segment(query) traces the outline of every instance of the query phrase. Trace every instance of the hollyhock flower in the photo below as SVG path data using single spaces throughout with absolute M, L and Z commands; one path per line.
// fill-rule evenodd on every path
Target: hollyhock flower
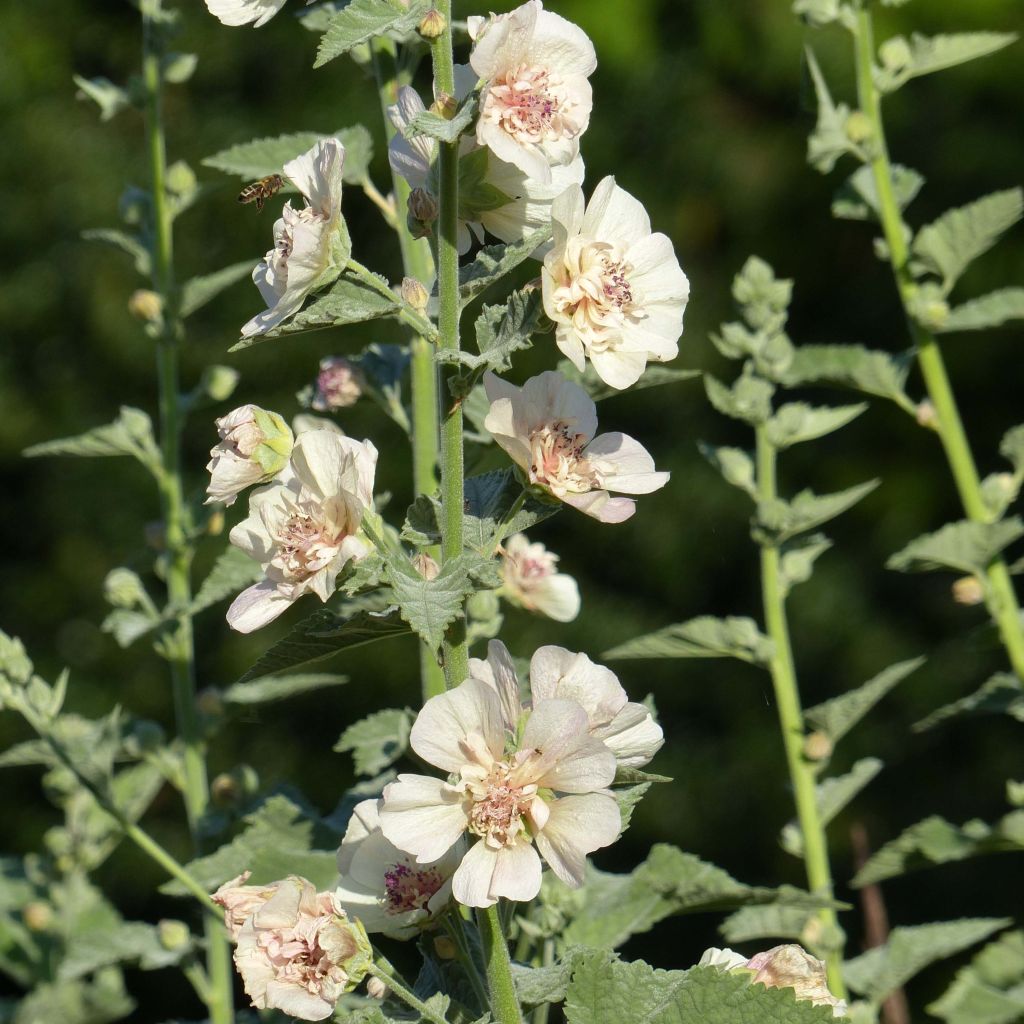
M 225 926 L 232 940 L 236 941 L 241 928 L 247 919 L 267 902 L 277 891 L 277 884 L 258 886 L 246 885 L 252 872 L 247 871 L 223 884 L 212 896 L 213 901 L 224 908 Z
M 343 357 L 326 357 L 320 361 L 314 394 L 311 403 L 312 408 L 321 411 L 329 411 L 350 406 L 356 403 L 363 393 L 365 381 L 363 374 L 357 365 Z
M 221 502 L 228 506 L 232 505 L 241 491 L 252 485 L 270 480 L 286 466 L 293 446 L 293 434 L 280 415 L 250 404 L 238 408 L 215 421 L 221 441 L 210 450 L 211 459 L 206 468 L 211 475 L 206 503 Z
M 570 575 L 557 572 L 558 556 L 548 551 L 542 543 L 530 543 L 524 534 L 519 533 L 509 537 L 503 544 L 501 566 L 503 582 L 500 592 L 510 602 L 529 611 L 534 611 L 561 622 L 569 622 L 577 617 L 580 607 L 580 597 L 577 583 Z
M 546 700 L 530 714 L 517 740 L 504 715 L 501 700 L 489 682 L 471 677 L 455 689 L 427 701 L 411 730 L 410 745 L 421 758 L 456 777 L 454 782 L 405 773 L 385 789 L 379 820 L 384 836 L 399 849 L 412 854 L 420 865 L 435 862 L 467 833 L 476 839 L 452 877 L 453 894 L 462 905 L 492 907 L 500 897 L 524 902 L 536 897 L 541 883 L 541 855 L 560 879 L 575 888 L 583 882 L 586 855 L 615 841 L 621 826 L 616 800 L 603 790 L 615 776 L 615 757 L 603 743 L 589 735 L 587 714 L 577 702 L 561 700 Z
M 369 933 L 380 932 L 393 938 L 406 939 L 433 923 L 449 906 L 452 896 L 452 877 L 465 850 L 459 842 L 434 862 L 419 865 L 411 855 L 398 849 L 383 836 L 379 820 L 380 800 L 370 799 L 356 805 L 336 856 L 341 879 L 335 893 L 340 906 L 359 919 Z
M 307 296 L 339 275 L 350 255 L 350 242 L 341 209 L 345 148 L 336 138 L 327 138 L 318 142 L 306 153 L 285 164 L 282 172 L 299 190 L 305 201 L 303 209 L 295 210 L 289 201 L 284 204 L 281 218 L 274 225 L 275 245 L 253 271 L 253 279 L 268 307 L 242 327 L 242 337 L 250 337 L 265 333 L 299 311 Z
M 229 626 L 246 634 L 272 621 L 302 595 L 312 591 L 325 603 L 334 592 L 336 577 L 350 559 L 361 559 L 369 550 L 367 543 L 357 535 L 364 513 L 373 508 L 373 488 L 377 451 L 369 441 L 359 442 L 327 430 L 313 430 L 298 435 L 289 466 L 276 481 L 250 496 L 249 516 L 231 531 L 229 540 L 263 565 L 265 578 L 239 594 L 227 612 Z
M 468 19 L 470 34 L 474 41 L 469 64 L 483 82 L 476 136 L 480 145 L 490 148 L 499 159 L 515 165 L 536 181 L 550 181 L 553 167 L 572 163 L 579 151 L 579 138 L 587 128 L 592 107 L 592 92 L 588 77 L 597 67 L 595 48 L 585 33 L 577 26 L 544 9 L 541 0 L 531 0 L 511 12 L 486 19 L 475 17 Z
M 542 276 L 545 313 L 555 322 L 557 347 L 583 372 L 588 356 L 602 381 L 621 390 L 637 382 L 649 360 L 662 362 L 676 357 L 689 290 L 688 280 L 679 265 L 667 235 L 651 232 L 649 217 L 640 202 L 616 185 L 613 177 L 604 178 L 585 207 L 582 189 L 571 186 L 552 205 L 553 247 L 544 260 Z
M 458 248 L 460 253 L 468 252 L 474 236 L 482 243 L 485 232 L 507 243 L 516 242 L 551 222 L 552 203 L 565 189 L 582 183 L 585 171 L 582 158 L 577 156 L 564 165 L 553 167 L 544 179 L 533 178 L 518 167 L 501 159 L 488 149 L 477 147 L 470 138 L 463 137 L 460 151 L 460 170 Z M 402 86 L 396 104 L 388 108 L 389 117 L 398 131 L 389 144 L 389 159 L 393 168 L 415 189 L 422 189 L 432 197 L 439 193 L 436 158 L 437 142 L 424 134 L 407 140 L 403 133 L 415 115 L 425 110 L 424 104 L 414 89 Z M 534 254 L 539 258 L 550 247 L 548 242 Z
M 339 998 L 362 981 L 372 960 L 372 950 L 361 923 L 349 920 L 332 893 L 317 893 L 312 883 L 296 875 L 268 886 L 237 887 L 235 883 L 249 876 L 243 875 L 219 889 L 213 899 L 225 906 L 236 947 L 233 958 L 254 1009 L 277 1009 L 303 1020 L 323 1020 L 331 1015 Z M 252 907 L 237 928 L 233 928 L 235 917 L 247 909 L 246 902 Z
M 597 428 L 596 405 L 583 389 L 553 370 L 530 378 L 523 387 L 517 387 L 488 372 L 484 379 L 485 391 L 491 405 L 484 424 L 501 447 L 525 473 L 529 482 L 602 522 L 621 522 L 633 516 L 636 502 L 627 498 L 611 498 L 609 490 L 635 494 L 651 493 L 668 483 L 669 473 L 655 471 L 651 455 L 634 439 L 617 431 L 593 437 Z
M 283 7 L 285 0 L 205 0 L 208 10 L 224 24 L 230 26 L 239 26 L 252 23 L 254 27 L 259 27 L 266 23 Z M 308 4 L 314 0 L 307 0 Z

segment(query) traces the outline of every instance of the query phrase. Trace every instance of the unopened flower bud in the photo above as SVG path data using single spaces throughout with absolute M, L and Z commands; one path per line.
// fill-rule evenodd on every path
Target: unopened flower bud
M 805 759 L 812 761 L 820 761 L 829 757 L 833 750 L 833 743 L 825 732 L 817 730 L 805 736 L 803 751 Z
M 412 560 L 413 565 L 419 574 L 428 581 L 436 578 L 439 574 L 440 568 L 437 562 L 430 555 L 421 552 L 415 556 Z
M 128 301 L 129 312 L 138 319 L 148 323 L 154 323 L 160 321 L 162 314 L 162 299 L 156 292 L 146 289 L 138 289 L 131 294 Z
M 126 738 L 126 745 L 133 756 L 156 750 L 166 742 L 166 733 L 160 724 L 150 720 L 141 719 L 132 722 L 130 734 Z
M 414 278 L 404 277 L 401 286 L 401 296 L 404 302 L 418 312 L 422 313 L 426 311 L 429 299 L 429 295 L 421 282 Z
M 446 960 L 450 960 L 455 958 L 457 951 L 454 943 L 448 936 L 436 936 L 434 939 L 434 949 L 437 956 L 441 959 Z
M 363 394 L 366 382 L 362 370 L 349 359 L 340 356 L 323 358 L 320 363 L 314 395 L 310 404 L 315 409 L 321 411 L 329 411 L 354 405 Z
M 861 111 L 853 111 L 848 117 L 844 126 L 845 133 L 848 139 L 855 144 L 862 143 L 871 137 L 874 132 L 870 118 Z
M 962 605 L 969 606 L 978 605 L 984 601 L 984 590 L 981 582 L 974 574 L 958 578 L 952 585 L 952 593 L 954 601 Z
M 439 38 L 444 32 L 447 26 L 446 20 L 442 13 L 434 8 L 430 8 L 418 26 L 418 32 L 424 39 L 431 40 Z
M 175 194 L 182 195 L 193 191 L 198 185 L 195 173 L 185 161 L 179 159 L 167 169 L 165 180 L 167 189 Z
M 221 440 L 211 451 L 211 459 L 206 468 L 212 474 L 207 490 L 207 504 L 218 500 L 228 506 L 235 501 L 240 491 L 251 485 L 270 480 L 282 470 L 288 462 L 294 442 L 292 431 L 279 415 L 254 405 L 244 405 L 215 421 Z
M 438 217 L 439 209 L 436 198 L 429 192 L 423 188 L 417 187 L 410 192 L 407 205 L 407 223 L 411 233 L 417 238 L 430 236 L 432 230 L 432 226 Z
M 32 932 L 43 932 L 48 930 L 54 921 L 54 912 L 52 906 L 47 902 L 36 900 L 28 903 L 23 907 L 22 918 L 25 925 Z
M 124 568 L 116 568 L 109 572 L 104 581 L 104 595 L 107 602 L 114 607 L 128 609 L 133 608 L 140 604 L 145 604 L 147 596 L 141 581 L 137 574 L 131 570 Z
M 388 995 L 389 990 L 385 983 L 378 977 L 374 976 L 370 976 L 367 980 L 366 987 L 367 994 L 370 998 L 382 1000 Z
M 170 919 L 164 919 L 159 921 L 157 925 L 158 937 L 161 945 L 165 950 L 172 951 L 184 950 L 191 944 L 191 932 L 187 925 L 181 921 Z
M 260 783 L 258 773 L 249 765 L 240 765 L 228 772 L 216 775 L 210 785 L 211 799 L 216 806 L 226 808 L 236 805 L 245 799 L 252 796 L 258 791 Z
M 762 984 L 770 988 L 792 988 L 798 1000 L 806 1000 L 816 1005 L 827 1005 L 832 1007 L 834 1016 L 844 1016 L 846 1009 L 845 1003 L 834 996 L 828 989 L 825 964 L 794 943 L 778 946 L 756 955 L 747 962 L 746 970 L 756 972 L 751 984 Z
M 217 509 L 211 512 L 206 524 L 206 533 L 210 536 L 219 536 L 223 531 L 225 523 L 225 516 L 223 510 Z
M 204 689 L 197 694 L 196 705 L 199 711 L 204 715 L 215 717 L 223 715 L 225 707 L 221 693 L 215 686 Z
M 225 401 L 234 391 L 240 376 L 239 372 L 234 368 L 223 365 L 212 365 L 205 368 L 200 379 L 200 389 L 215 402 Z
M 879 48 L 879 57 L 882 64 L 888 71 L 896 71 L 904 68 L 911 63 L 912 56 L 911 49 L 905 38 L 898 36 L 885 41 Z
M 915 417 L 918 425 L 927 429 L 937 429 L 938 420 L 935 408 L 931 402 L 926 399 L 918 404 Z

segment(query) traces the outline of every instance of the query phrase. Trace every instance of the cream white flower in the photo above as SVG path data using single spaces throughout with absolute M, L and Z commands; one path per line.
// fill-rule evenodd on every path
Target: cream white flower
M 252 23 L 254 27 L 259 27 L 266 23 L 283 7 L 285 0 L 205 0 L 208 10 L 224 24 L 230 26 L 239 26 Z M 306 0 L 308 4 L 314 0 Z
M 232 505 L 241 491 L 252 485 L 270 480 L 286 466 L 293 444 L 293 434 L 279 415 L 250 404 L 237 408 L 215 422 L 221 441 L 210 450 L 211 459 L 206 468 L 211 475 L 207 490 L 206 504 L 221 502 L 228 506 Z
M 510 602 L 529 611 L 534 611 L 560 622 L 569 622 L 577 617 L 580 607 L 580 596 L 577 584 L 573 577 L 557 571 L 558 556 L 547 550 L 543 544 L 529 541 L 523 533 L 511 535 L 502 545 L 501 559 L 502 585 L 500 592 Z
M 595 436 L 597 428 L 596 405 L 583 389 L 556 372 L 548 371 L 529 379 L 521 389 L 488 372 L 483 383 L 491 405 L 484 424 L 499 444 L 524 472 L 530 484 L 542 487 L 560 500 L 601 521 L 615 523 L 629 519 L 636 509 L 634 500 L 610 497 L 609 490 L 633 494 L 651 493 L 668 483 L 669 473 L 655 471 L 651 455 L 634 439 L 617 431 Z
M 252 337 L 266 332 L 298 312 L 307 296 L 329 282 L 343 270 L 350 254 L 350 241 L 341 210 L 343 180 L 344 146 L 336 138 L 326 138 L 316 143 L 309 151 L 284 165 L 283 172 L 299 190 L 306 202 L 301 210 L 294 209 L 289 201 L 284 204 L 281 217 L 274 225 L 275 245 L 253 271 L 253 278 L 268 308 L 244 325 L 241 332 L 243 337 Z
M 356 804 L 337 855 L 338 870 L 342 877 L 335 892 L 339 904 L 349 914 L 359 919 L 369 933 L 379 932 L 397 939 L 410 938 L 435 921 L 450 905 L 452 897 L 452 877 L 466 849 L 459 842 L 434 862 L 419 864 L 408 854 L 398 849 L 383 836 L 379 820 L 380 800 L 370 799 Z
M 742 954 L 728 948 L 720 949 L 715 945 L 709 949 L 705 949 L 697 963 L 697 967 L 716 967 L 723 971 L 733 971 L 738 968 L 747 966 L 747 958 Z
M 579 155 L 566 164 L 553 167 L 545 180 L 532 178 L 520 168 L 501 159 L 488 149 L 476 146 L 471 139 L 464 137 L 460 148 L 459 253 L 466 253 L 471 246 L 473 237 L 482 242 L 485 232 L 507 243 L 517 242 L 552 221 L 552 202 L 570 186 L 582 184 L 585 172 L 583 161 Z M 389 144 L 389 157 L 392 167 L 414 188 L 424 189 L 433 196 L 438 193 L 436 154 L 437 142 L 424 134 L 408 141 L 402 134 L 414 116 L 426 109 L 417 92 L 409 87 L 399 89 L 398 103 L 388 108 L 388 115 L 398 131 Z M 534 255 L 539 259 L 550 246 L 547 242 Z
M 477 907 L 492 906 L 502 897 L 517 901 L 533 900 L 541 885 L 541 855 L 559 878 L 574 888 L 582 885 L 586 855 L 615 841 L 621 825 L 617 802 L 604 789 L 615 777 L 615 757 L 607 747 L 589 734 L 587 712 L 574 701 L 546 700 L 530 714 L 517 741 L 493 685 L 472 676 L 455 689 L 429 700 L 419 714 L 410 735 L 411 748 L 425 761 L 457 777 L 454 783 L 420 775 L 402 775 L 384 791 L 380 822 L 383 833 L 396 847 L 413 855 L 421 865 L 436 861 L 467 833 L 478 839 L 463 857 L 452 879 L 454 897 L 462 904 Z
M 357 535 L 364 513 L 373 508 L 373 488 L 377 451 L 369 441 L 359 442 L 327 430 L 313 430 L 298 435 L 290 464 L 275 482 L 251 495 L 248 518 L 232 529 L 229 540 L 263 565 L 265 578 L 240 594 L 226 613 L 229 626 L 246 634 L 272 621 L 301 596 L 310 591 L 326 602 L 334 592 L 336 577 L 350 559 L 361 559 L 368 551 L 368 544 Z
M 587 35 L 577 26 L 544 9 L 541 0 L 531 0 L 505 15 L 469 19 L 469 30 L 474 42 L 469 64 L 483 82 L 476 136 L 480 145 L 490 148 L 498 158 L 514 165 L 537 181 L 551 181 L 552 167 L 571 163 L 579 153 L 579 138 L 588 126 L 592 105 L 592 92 L 588 77 L 597 67 L 594 47 Z
M 641 203 L 615 184 L 614 178 L 604 178 L 585 207 L 582 189 L 572 186 L 552 204 L 553 247 L 544 260 L 542 275 L 545 313 L 555 322 L 557 345 L 581 372 L 588 356 L 602 381 L 621 390 L 637 382 L 649 360 L 663 362 L 676 357 L 689 290 L 688 280 L 679 265 L 667 235 L 651 232 L 650 220 Z

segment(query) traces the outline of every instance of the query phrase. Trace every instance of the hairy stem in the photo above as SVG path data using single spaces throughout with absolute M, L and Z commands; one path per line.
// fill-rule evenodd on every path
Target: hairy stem
M 450 353 L 460 350 L 459 320 L 460 316 L 458 234 L 458 143 L 439 143 L 440 186 L 437 246 L 439 313 L 439 350 Z M 446 561 L 462 556 L 464 544 L 464 475 L 463 416 L 461 404 L 444 401 L 442 392 L 442 400 L 447 407 L 441 418 L 442 557 Z M 451 25 L 451 0 L 438 0 L 435 6 L 444 19 L 445 30 L 432 46 L 435 85 L 439 93 L 451 95 L 455 93 Z M 459 685 L 468 675 L 468 651 L 465 618 L 460 616 L 447 631 L 442 648 L 446 681 L 449 688 Z
M 497 905 L 477 911 L 477 922 L 482 942 L 486 970 L 491 999 L 491 1012 L 497 1024 L 522 1024 L 522 1018 L 511 972 L 511 961 Z
M 431 342 L 416 333 L 410 340 L 412 427 L 413 481 L 415 494 L 433 494 L 437 487 L 437 472 L 439 459 L 438 400 L 437 372 Z M 395 229 L 400 245 L 404 274 L 420 282 L 429 293 L 434 275 L 433 260 L 427 238 L 413 239 L 405 216 L 410 188 L 404 178 L 392 169 L 392 186 L 395 204 Z M 387 107 L 397 102 L 399 88 L 407 83 L 397 64 L 396 43 L 387 36 L 373 39 L 373 62 L 386 137 L 389 143 L 396 131 L 387 114 Z M 427 644 L 420 644 L 421 685 L 423 701 L 445 691 L 445 678 L 435 653 Z M 432 548 L 427 551 L 436 560 L 440 559 L 440 548 Z
M 183 426 L 179 393 L 179 345 L 183 332 L 178 310 L 173 271 L 173 228 L 166 187 L 166 153 L 162 117 L 162 44 L 154 17 L 160 9 L 143 3 L 143 79 L 146 97 L 146 138 L 149 157 L 153 208 L 152 285 L 162 301 L 163 327 L 157 342 L 160 436 L 163 470 L 159 482 L 162 512 L 164 520 L 168 601 L 174 617 L 165 639 L 165 652 L 170 666 L 177 727 L 182 746 L 185 807 L 194 846 L 198 852 L 197 830 L 209 798 L 204 746 L 195 699 L 195 669 L 192 621 L 190 611 L 192 546 L 188 536 L 188 516 L 181 479 L 181 435 Z M 230 948 L 222 925 L 206 919 L 208 998 L 206 1002 L 212 1024 L 232 1024 L 234 1017 Z
M 924 382 L 936 415 L 938 433 L 967 518 L 976 522 L 989 522 L 992 518 L 983 499 L 980 479 L 939 345 L 934 335 L 916 321 L 911 312 L 917 286 L 909 267 L 909 253 L 904 226 L 895 193 L 881 110 L 881 99 L 872 75 L 873 27 L 871 11 L 862 7 L 858 12 L 854 35 L 858 97 L 862 111 L 869 119 L 872 129 L 870 166 L 878 195 L 879 215 L 889 252 L 889 258 Z M 985 570 L 985 599 L 988 610 L 996 624 L 1014 672 L 1024 680 L 1024 631 L 1019 604 L 1005 560 L 998 555 Z
M 789 773 L 794 794 L 798 820 L 803 840 L 803 854 L 809 889 L 817 894 L 830 898 L 834 893 L 825 832 L 816 799 L 814 773 L 803 753 L 804 723 L 785 608 L 780 568 L 780 552 L 777 544 L 764 540 L 761 544 L 761 579 L 766 631 L 774 646 L 770 668 Z M 757 426 L 757 478 L 759 503 L 766 504 L 777 499 L 776 466 L 776 450 L 768 439 L 763 426 Z M 826 956 L 829 985 L 834 996 L 845 999 L 845 989 L 841 974 L 842 950 L 831 950 Z M 841 934 L 835 911 L 827 908 L 817 912 L 829 942 Z

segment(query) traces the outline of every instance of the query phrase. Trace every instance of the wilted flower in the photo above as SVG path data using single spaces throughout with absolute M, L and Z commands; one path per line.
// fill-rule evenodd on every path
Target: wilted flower
M 210 450 L 211 459 L 206 468 L 211 475 L 206 503 L 221 502 L 229 506 L 234 503 L 239 493 L 249 486 L 272 479 L 286 467 L 293 445 L 293 434 L 280 415 L 250 404 L 237 408 L 215 422 L 221 441 Z
M 335 138 L 326 138 L 316 143 L 309 151 L 284 165 L 283 172 L 299 190 L 306 202 L 302 210 L 295 210 L 289 201 L 284 204 L 281 218 L 274 225 L 275 245 L 253 271 L 253 279 L 269 308 L 244 325 L 241 332 L 244 337 L 259 335 L 275 327 L 298 311 L 309 294 L 329 282 L 341 272 L 350 255 L 350 242 L 341 211 L 345 147 Z
M 638 381 L 648 360 L 665 361 L 676 357 L 689 290 L 688 280 L 679 265 L 667 235 L 651 232 L 649 217 L 641 203 L 616 185 L 613 177 L 606 177 L 599 184 L 586 208 L 582 190 L 577 186 L 567 190 L 552 205 L 554 249 L 545 257 L 542 275 L 545 313 L 555 322 L 558 348 L 583 372 L 588 356 L 600 378 L 613 387 L 623 389 Z
M 558 556 L 547 550 L 543 544 L 529 541 L 524 534 L 519 533 L 509 537 L 503 544 L 501 568 L 503 582 L 500 593 L 512 603 L 530 611 L 534 611 L 561 622 L 569 622 L 577 617 L 580 607 L 579 589 L 573 577 L 557 571 Z
M 321 411 L 329 411 L 350 406 L 356 403 L 361 396 L 365 385 L 365 379 L 360 368 L 346 357 L 326 357 L 320 361 L 315 390 L 311 403 L 312 408 Z
M 543 488 L 560 500 L 601 521 L 615 523 L 628 519 L 635 512 L 635 500 L 609 496 L 609 490 L 635 494 L 649 493 L 667 484 L 670 474 L 656 471 L 650 454 L 634 439 L 617 431 L 594 437 L 597 429 L 596 405 L 583 389 L 552 370 L 530 378 L 521 389 L 488 372 L 483 383 L 491 406 L 484 423 L 500 446 L 526 474 L 530 484 Z
M 336 577 L 350 559 L 360 559 L 369 551 L 366 543 L 357 536 L 365 510 L 371 509 L 377 451 L 369 441 L 359 442 L 326 430 L 311 430 L 297 437 L 290 465 L 275 482 L 250 496 L 249 516 L 231 531 L 229 541 L 263 564 L 265 578 L 241 593 L 227 611 L 228 624 L 246 634 L 272 621 L 301 596 L 310 591 L 326 602 L 334 592 Z
M 335 892 L 338 902 L 349 914 L 356 915 L 369 933 L 380 932 L 394 938 L 409 938 L 435 921 L 449 906 L 452 896 L 451 879 L 465 851 L 463 844 L 456 844 L 436 861 L 423 864 L 417 863 L 411 855 L 398 849 L 383 836 L 379 820 L 380 800 L 370 799 L 356 805 L 337 854 L 338 870 L 342 877 Z
M 481 94 L 477 133 L 478 143 L 491 149 L 499 159 L 511 163 L 538 181 L 551 181 L 552 167 L 570 164 L 579 152 L 579 137 L 587 128 L 592 107 L 592 92 L 588 77 L 597 67 L 594 47 L 587 35 L 577 26 L 544 9 L 541 0 L 531 0 L 511 12 L 488 19 L 473 17 L 468 20 L 470 34 L 474 41 L 469 64 L 485 84 Z
M 411 748 L 423 759 L 457 778 L 455 782 L 405 773 L 385 789 L 379 822 L 386 838 L 424 865 L 438 860 L 468 832 L 479 839 L 464 856 L 452 879 L 454 897 L 462 904 L 479 907 L 493 906 L 500 897 L 523 902 L 535 898 L 541 885 L 541 854 L 558 877 L 575 889 L 583 882 L 586 855 L 615 841 L 621 825 L 617 802 L 604 790 L 615 778 L 615 757 L 604 744 L 590 735 L 587 712 L 575 701 L 545 700 L 530 714 L 517 738 L 517 721 L 511 721 L 494 686 L 472 676 L 455 689 L 426 701 L 411 731 Z
M 339 998 L 362 981 L 372 960 L 372 949 L 359 921 L 350 921 L 332 893 L 317 893 L 312 883 L 296 875 L 267 886 L 236 886 L 247 874 L 224 885 L 212 898 L 226 908 L 229 929 L 236 943 L 234 961 L 255 1009 L 277 1009 L 303 1020 L 321 1020 L 330 1016 Z
M 252 23 L 254 27 L 260 27 L 268 21 L 283 7 L 285 0 L 206 0 L 207 9 L 224 24 L 230 26 L 239 26 Z M 314 0 L 306 0 L 308 4 Z
M 507 162 L 485 148 L 476 147 L 472 140 L 464 137 L 460 148 L 460 177 L 458 249 L 461 254 L 469 250 L 474 235 L 481 242 L 486 232 L 505 242 L 516 242 L 551 222 L 552 202 L 568 187 L 581 184 L 584 177 L 584 163 L 578 155 L 563 166 L 552 167 L 543 178 L 532 177 L 519 167 Z M 394 170 L 408 181 L 413 190 L 410 200 L 410 213 L 418 222 L 429 223 L 428 212 L 436 209 L 436 200 L 429 202 L 438 194 L 436 141 L 423 134 L 409 141 L 402 134 L 415 115 L 424 111 L 423 102 L 413 88 L 403 87 L 399 92 L 398 101 L 387 113 L 398 131 L 389 145 L 389 158 Z M 413 209 L 413 197 L 417 197 L 417 209 Z M 548 247 L 542 246 L 538 256 Z

